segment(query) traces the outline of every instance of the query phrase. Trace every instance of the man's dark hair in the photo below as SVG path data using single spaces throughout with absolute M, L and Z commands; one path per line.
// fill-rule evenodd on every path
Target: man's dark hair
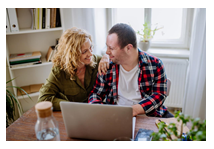
M 123 49 L 126 45 L 131 44 L 132 44 L 135 49 L 137 47 L 136 34 L 132 27 L 126 24 L 120 23 L 119 23 L 115 25 L 109 30 L 108 34 L 109 32 L 109 35 L 115 33 L 117 34 L 118 38 L 118 43 L 121 49 Z

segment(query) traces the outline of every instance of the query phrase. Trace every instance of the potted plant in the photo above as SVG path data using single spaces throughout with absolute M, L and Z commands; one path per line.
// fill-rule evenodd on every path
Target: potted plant
M 170 141 L 168 140 L 177 141 L 206 141 L 206 120 L 202 121 L 201 122 L 200 118 L 193 119 L 189 116 L 187 116 L 183 114 L 179 111 L 178 110 L 175 114 L 175 118 L 176 117 L 178 122 L 181 121 L 181 130 L 179 133 L 178 131 L 175 123 L 165 124 L 163 121 L 159 123 L 158 124 L 159 131 L 158 132 L 154 132 L 151 134 L 153 142 L 154 141 Z M 192 125 L 190 130 L 185 135 L 183 132 L 183 126 L 187 124 L 189 122 L 191 122 Z M 176 139 L 172 139 L 172 135 L 174 135 Z
M 138 43 L 139 48 L 144 51 L 147 51 L 149 49 L 150 45 L 150 40 L 152 39 L 156 32 L 157 31 L 163 28 L 164 27 L 158 27 L 157 23 L 156 25 L 155 23 L 155 29 L 152 30 L 151 27 L 150 23 L 146 22 L 143 25 L 143 30 L 142 28 L 139 32 L 139 29 L 136 33 L 140 36 L 140 41 Z
M 6 86 L 6 126 L 7 128 L 10 124 L 11 123 L 15 120 L 15 110 L 16 104 L 21 114 L 23 113 L 23 110 L 17 98 L 16 97 L 8 88 L 17 88 L 21 93 L 23 95 L 21 91 L 23 91 L 31 100 L 31 98 L 26 91 L 25 92 L 22 88 L 15 86 Z M 7 80 L 6 85 L 13 80 L 15 79 L 12 79 L 8 81 Z

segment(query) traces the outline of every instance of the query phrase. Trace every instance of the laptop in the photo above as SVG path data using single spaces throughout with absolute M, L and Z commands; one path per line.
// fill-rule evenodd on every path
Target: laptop
M 85 139 L 94 140 L 101 140 L 112 141 L 116 138 L 121 137 L 128 137 L 133 139 L 134 134 L 135 122 L 135 118 L 133 122 L 132 109 L 132 107 L 115 105 L 88 104 L 88 103 L 66 102 L 60 102 L 60 105 L 64 122 L 68 137 L 73 138 Z

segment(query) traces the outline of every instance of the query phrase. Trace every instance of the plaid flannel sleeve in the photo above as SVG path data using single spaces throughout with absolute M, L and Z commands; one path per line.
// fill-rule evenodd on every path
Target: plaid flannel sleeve
M 106 76 L 109 76 L 107 75 L 99 75 L 99 73 L 97 73 L 97 77 L 93 88 L 89 95 L 88 102 L 89 103 L 98 103 L 103 104 L 103 101 L 107 92 L 108 92 L 107 85 L 106 85 L 107 83 L 105 79 Z
M 148 115 L 153 116 L 162 115 L 164 112 L 164 110 L 162 106 L 166 98 L 167 86 L 167 77 L 166 75 L 164 66 L 161 60 L 159 59 L 158 58 L 158 63 L 156 67 L 157 67 L 156 71 L 154 74 L 154 83 L 152 87 L 152 91 L 151 95 L 146 98 L 142 99 L 139 103 L 143 108 L 147 116 Z

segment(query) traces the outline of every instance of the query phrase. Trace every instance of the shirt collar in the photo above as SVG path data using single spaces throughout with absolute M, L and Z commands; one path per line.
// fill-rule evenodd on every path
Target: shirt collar
M 86 71 L 91 75 L 93 71 L 93 68 L 94 70 L 97 64 L 95 64 L 95 66 L 86 65 Z M 65 78 L 70 80 L 70 76 L 71 76 L 66 70 L 65 72 L 66 76 L 67 77 Z M 72 78 L 72 80 L 76 80 L 77 78 L 77 77 L 75 74 Z
M 145 55 L 145 51 L 144 53 L 141 49 L 138 49 L 139 57 L 139 67 L 142 67 L 144 63 L 145 64 L 147 65 L 148 63 L 148 59 L 146 53 Z M 110 64 L 115 64 L 111 61 L 110 59 Z
M 139 67 L 143 67 L 144 63 L 145 64 L 147 65 L 148 63 L 148 59 L 146 53 L 144 52 L 140 49 L 138 49 L 139 57 Z

